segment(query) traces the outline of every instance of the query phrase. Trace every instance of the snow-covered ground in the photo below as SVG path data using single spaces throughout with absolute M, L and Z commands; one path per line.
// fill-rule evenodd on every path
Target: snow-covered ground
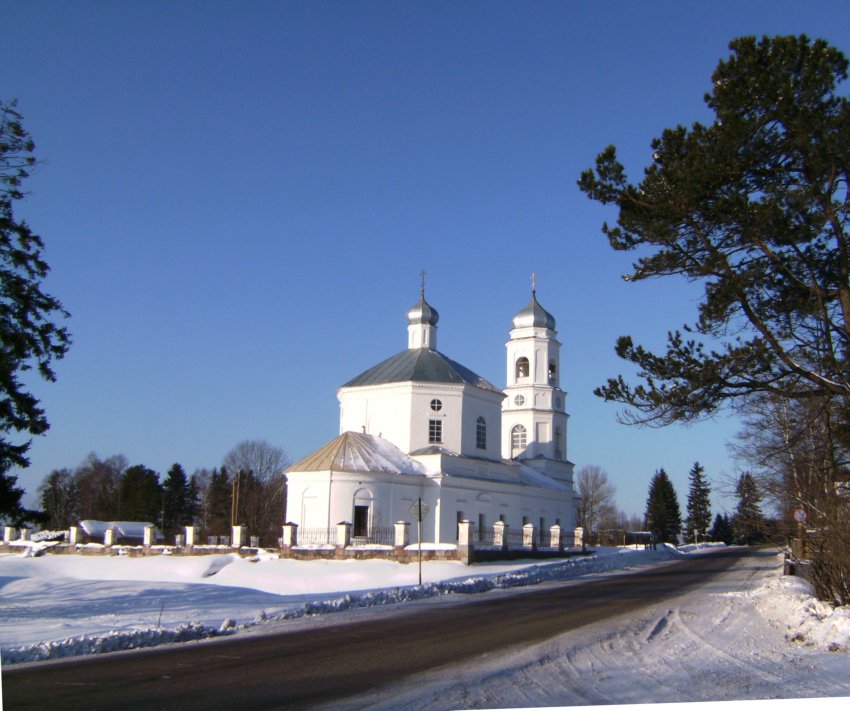
M 163 556 L 142 558 L 64 555 L 0 556 L 0 648 L 4 665 L 225 634 L 260 633 L 308 616 L 334 614 L 327 621 L 368 614 L 371 607 L 432 604 L 464 594 L 609 573 L 630 567 L 660 564 L 693 552 L 661 547 L 658 551 L 606 549 L 591 557 L 549 562 L 520 561 L 467 567 L 455 562 L 423 563 L 423 587 L 417 587 L 417 566 L 383 561 L 291 561 L 264 554 L 248 560 L 229 553 L 193 557 Z M 434 708 L 639 703 L 850 695 L 850 610 L 829 608 L 813 599 L 803 580 L 781 576 L 781 555 L 746 559 L 706 590 L 691 593 L 640 616 L 599 623 L 524 650 L 495 655 L 458 669 L 357 700 L 351 708 Z

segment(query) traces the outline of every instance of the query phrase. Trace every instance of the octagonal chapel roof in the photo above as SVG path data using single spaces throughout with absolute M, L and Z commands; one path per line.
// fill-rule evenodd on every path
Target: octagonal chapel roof
M 376 385 L 400 382 L 411 382 L 466 384 L 497 392 L 502 391 L 481 376 L 437 351 L 426 348 L 415 348 L 403 351 L 370 368 L 344 384 L 342 388 Z

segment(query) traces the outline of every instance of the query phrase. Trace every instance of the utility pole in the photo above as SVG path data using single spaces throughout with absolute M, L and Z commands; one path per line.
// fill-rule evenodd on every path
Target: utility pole
M 231 526 L 235 526 L 238 525 L 238 510 L 239 488 L 239 483 L 241 470 L 238 470 L 234 478 L 232 484 L 232 495 L 231 518 Z

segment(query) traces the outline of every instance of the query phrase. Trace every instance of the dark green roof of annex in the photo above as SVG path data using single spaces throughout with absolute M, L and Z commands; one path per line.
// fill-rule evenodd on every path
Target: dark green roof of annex
M 497 392 L 502 392 L 487 380 L 441 353 L 427 348 L 404 350 L 369 369 L 347 382 L 341 387 L 352 387 L 376 385 L 400 382 L 411 382 L 466 384 Z

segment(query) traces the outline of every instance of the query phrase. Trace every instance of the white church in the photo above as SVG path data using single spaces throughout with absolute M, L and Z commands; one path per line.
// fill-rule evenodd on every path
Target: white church
M 430 510 L 422 523 L 422 542 L 457 543 L 458 522 L 466 519 L 482 529 L 502 520 L 514 531 L 529 523 L 544 531 L 556 523 L 568 531 L 576 526 L 577 497 L 573 487 L 573 465 L 567 458 L 567 416 L 564 391 L 560 387 L 560 344 L 556 337 L 555 319 L 537 301 L 535 288 L 529 304 L 514 316 L 507 348 L 507 387 L 502 390 L 437 350 L 438 313 L 425 299 L 423 283 L 420 300 L 409 311 L 407 349 L 366 370 L 339 388 L 341 435 L 287 469 L 288 488 L 286 521 L 308 529 L 328 529 L 341 522 L 353 523 L 353 537 L 369 536 L 371 531 L 402 521 L 411 523 L 411 540 L 416 542 L 416 518 L 410 510 L 420 498 Z

